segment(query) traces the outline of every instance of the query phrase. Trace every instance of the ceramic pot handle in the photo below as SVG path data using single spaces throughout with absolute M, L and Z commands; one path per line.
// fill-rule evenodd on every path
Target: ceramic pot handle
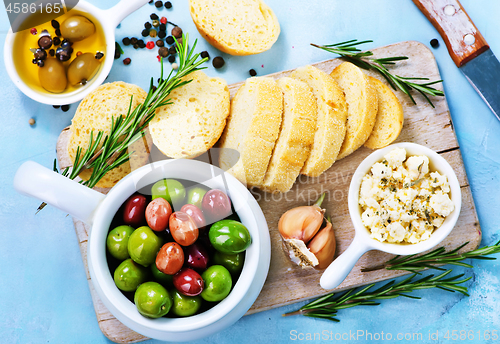
M 323 273 L 320 282 L 321 288 L 329 290 L 338 287 L 348 275 L 356 263 L 362 255 L 371 249 L 371 248 L 359 240 L 355 237 L 349 247 L 338 257 L 333 261 Z
M 115 27 L 125 18 L 129 15 L 137 10 L 144 5 L 150 1 L 148 0 L 121 0 L 120 2 L 111 8 L 105 11 L 106 13 L 105 15 L 113 25 Z
M 14 186 L 17 191 L 23 194 L 37 198 L 91 225 L 94 212 L 99 204 L 105 197 L 105 195 L 93 190 L 55 172 L 39 164 L 32 161 L 27 161 L 19 167 L 14 178 Z

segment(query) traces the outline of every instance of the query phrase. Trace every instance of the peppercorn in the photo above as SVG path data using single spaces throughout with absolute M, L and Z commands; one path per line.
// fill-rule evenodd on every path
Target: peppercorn
M 153 27 L 155 27 L 155 28 L 159 26 L 160 24 L 158 20 L 153 20 L 152 23 Z
M 146 48 L 150 50 L 154 48 L 155 47 L 155 43 L 152 41 L 148 41 L 146 44 Z
M 166 34 L 166 33 L 165 31 L 162 31 L 158 32 L 158 37 L 162 39 L 165 38 Z
M 167 18 L 165 17 L 161 17 L 160 22 L 162 24 L 166 24 L 167 22 Z
M 161 47 L 160 49 L 159 47 L 158 54 L 162 57 L 167 57 L 169 54 L 169 49 L 165 48 L 166 47 Z
M 61 109 L 63 112 L 67 112 L 70 108 L 70 105 L 63 105 L 62 104 Z
M 161 1 L 156 1 L 155 3 L 155 7 L 157 8 L 161 8 L 163 6 L 163 2 Z
M 156 20 L 159 19 L 158 15 L 154 13 L 153 12 L 150 16 L 151 21 L 152 20 Z
M 143 37 L 147 37 L 150 33 L 148 29 L 143 29 L 145 30 L 142 30 L 141 34 Z
M 122 43 L 126 46 L 130 45 L 131 41 L 130 43 L 130 38 L 126 37 L 124 39 L 123 37 Z
M 43 49 L 49 49 L 52 45 L 52 40 L 50 36 L 43 36 L 39 38 L 38 43 L 39 47 Z
M 182 36 L 182 29 L 180 27 L 176 26 L 172 29 L 171 33 L 172 35 L 173 36 L 177 38 L 183 37 Z
M 105 55 L 101 52 L 97 52 L 95 56 L 95 59 L 99 60 Z
M 152 4 L 154 0 L 150 0 L 149 3 L 150 4 Z
M 144 26 L 146 30 L 147 29 L 150 29 L 152 26 L 153 25 L 149 22 L 145 22 Z
M 77 57 L 83 54 L 81 51 L 78 51 L 76 54 Z
M 224 66 L 225 62 L 223 58 L 220 56 L 218 56 L 213 59 L 212 63 L 214 67 L 214 68 L 218 69 Z
M 42 49 L 36 49 L 35 53 L 34 54 L 35 59 L 40 60 L 45 60 L 47 56 L 47 54 L 46 50 Z
M 250 69 L 249 72 L 250 76 L 252 76 L 252 77 L 257 75 L 257 73 L 254 69 Z
M 162 22 L 159 26 L 159 30 L 161 31 L 165 31 L 166 33 L 166 24 L 162 24 Z
M 139 48 L 144 48 L 146 47 L 146 43 L 145 45 L 144 39 L 143 41 L 142 39 L 138 41 Z
M 166 36 L 166 43 L 170 45 L 174 43 L 174 40 L 172 36 L 168 36 L 167 38 Z
M 54 49 L 50 49 L 49 51 L 49 55 L 52 57 L 56 56 L 55 55 L 55 50 Z
M 32 126 L 36 123 L 34 118 L 30 118 L 29 121 L 29 125 Z
M 44 61 L 42 60 L 38 60 L 37 63 L 38 67 L 44 67 Z
M 439 47 L 439 43 L 438 39 L 434 39 L 436 38 L 432 39 L 430 42 L 430 45 L 434 48 L 435 48 Z
M 168 58 L 168 61 L 171 63 L 175 62 L 175 56 L 174 55 L 170 55 Z
M 133 36 L 130 40 L 130 43 L 133 45 L 137 43 L 138 41 L 138 39 L 134 37 Z
M 32 35 L 36 35 L 37 33 L 37 29 L 35 28 L 31 28 L 30 32 Z
M 172 8 L 172 5 L 170 1 L 168 1 L 164 3 L 165 8 L 169 9 Z
M 60 26 L 59 22 L 57 20 L 53 20 L 52 19 L 51 24 L 54 29 L 58 29 Z
M 204 51 L 203 52 L 202 51 L 200 55 L 201 57 L 202 58 L 210 58 L 208 51 Z
M 169 54 L 173 55 L 177 53 L 175 46 L 171 46 L 169 49 Z
M 54 110 L 55 109 L 59 109 L 60 107 L 60 105 L 53 105 Z
M 129 65 L 131 63 L 131 59 L 129 58 L 125 58 L 123 61 L 124 65 Z
M 119 50 L 117 49 L 116 48 L 114 55 L 114 59 L 116 59 L 120 58 L 121 54 Z
M 138 49 L 139 48 L 139 44 L 138 43 L 134 43 L 136 44 L 133 44 L 134 49 Z
M 150 37 L 155 38 L 157 35 L 157 31 L 153 29 L 153 30 L 150 31 L 149 34 Z
M 35 64 L 37 64 L 38 61 L 35 57 L 33 60 L 32 58 L 32 63 Z
M 178 68 L 178 64 L 176 63 L 172 63 L 171 67 L 172 65 L 172 69 L 177 70 Z
M 60 37 L 61 36 L 62 36 L 60 29 L 56 29 L 55 32 L 56 36 Z
M 164 42 L 160 39 L 156 41 L 156 45 L 159 47 L 164 47 Z

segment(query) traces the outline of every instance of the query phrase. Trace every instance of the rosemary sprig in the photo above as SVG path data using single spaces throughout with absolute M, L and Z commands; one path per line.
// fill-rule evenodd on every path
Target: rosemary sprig
M 471 277 L 462 279 L 463 274 L 445 278 L 452 272 L 451 268 L 447 270 L 435 265 L 449 264 L 472 268 L 473 266 L 462 261 L 466 259 L 472 259 L 495 260 L 495 257 L 486 257 L 492 254 L 500 253 L 500 240 L 493 245 L 484 247 L 471 251 L 459 254 L 459 250 L 468 244 L 467 242 L 453 250 L 446 252 L 444 246 L 423 255 L 396 256 L 383 265 L 375 268 L 363 269 L 362 271 L 371 271 L 379 269 L 412 271 L 412 275 L 397 283 L 392 280 L 377 290 L 372 290 L 374 283 L 362 288 L 353 288 L 341 294 L 334 293 L 328 294 L 309 303 L 296 311 L 284 314 L 284 316 L 297 315 L 301 314 L 306 316 L 325 319 L 337 322 L 340 321 L 337 316 L 338 310 L 364 305 L 373 306 L 380 305 L 374 300 L 392 299 L 400 296 L 417 299 L 420 297 L 406 294 L 416 290 L 436 288 L 451 292 L 459 292 L 469 297 L 467 287 L 459 285 L 468 281 Z M 430 275 L 414 280 L 420 271 L 427 268 L 445 271 L 438 276 Z
M 163 78 L 163 63 L 161 63 L 161 75 L 159 84 L 155 91 L 152 77 L 149 91 L 143 103 L 132 109 L 132 98 L 129 103 L 128 113 L 124 116 L 113 117 L 110 133 L 104 137 L 104 132 L 91 133 L 88 147 L 84 150 L 78 146 L 72 168 L 67 167 L 60 173 L 64 176 L 74 180 L 83 170 L 92 169 L 92 174 L 87 181 L 79 181 L 92 189 L 106 173 L 129 160 L 130 156 L 134 152 L 128 152 L 128 147 L 145 135 L 145 128 L 155 115 L 157 108 L 170 104 L 169 96 L 172 91 L 192 81 L 180 79 L 197 70 L 206 68 L 198 67 L 209 59 L 207 58 L 197 61 L 199 54 L 194 54 L 197 43 L 196 39 L 191 49 L 188 48 L 189 35 L 182 36 L 182 44 L 176 44 L 179 58 L 179 67 L 175 73 L 172 69 L 167 77 Z M 36 212 L 41 210 L 47 204 L 43 203 Z M 54 163 L 54 171 L 58 172 L 55 161 Z
M 464 274 L 447 277 L 453 270 L 448 270 L 437 276 L 429 275 L 416 280 L 415 281 L 416 273 L 396 283 L 394 279 L 376 290 L 371 290 L 376 284 L 371 284 L 365 287 L 352 289 L 338 295 L 334 293 L 326 295 L 302 307 L 298 310 L 294 312 L 284 314 L 283 316 L 288 316 L 301 314 L 305 316 L 330 320 L 336 322 L 340 321 L 337 316 L 337 311 L 361 305 L 374 306 L 380 305 L 374 300 L 380 300 L 396 298 L 401 296 L 416 299 L 420 299 L 420 297 L 407 294 L 417 290 L 439 288 L 451 292 L 456 291 L 468 296 L 466 287 L 461 285 L 473 277 L 463 278 Z
M 448 264 L 472 268 L 473 266 L 462 261 L 466 259 L 472 259 L 493 260 L 497 258 L 486 256 L 497 253 L 500 253 L 500 241 L 491 246 L 487 246 L 464 253 L 458 254 L 459 250 L 468 244 L 467 242 L 453 250 L 446 252 L 445 247 L 440 247 L 426 254 L 420 255 L 397 256 L 383 264 L 374 267 L 361 269 L 362 272 L 367 272 L 381 269 L 394 270 L 401 270 L 413 272 L 417 272 L 426 269 L 446 270 L 438 266 L 439 265 Z
M 393 65 L 398 61 L 409 59 L 405 56 L 401 56 L 381 58 L 372 58 L 373 53 L 369 51 L 360 52 L 362 51 L 356 47 L 359 45 L 374 42 L 370 40 L 360 41 L 356 39 L 329 45 L 322 45 L 310 44 L 313 46 L 332 53 L 340 55 L 359 67 L 368 70 L 373 69 L 380 73 L 395 90 L 398 88 L 410 98 L 415 105 L 416 103 L 410 91 L 415 90 L 421 94 L 429 103 L 433 108 L 434 105 L 428 96 L 444 96 L 444 92 L 430 86 L 442 82 L 442 80 L 419 83 L 413 82 L 419 80 L 424 81 L 428 81 L 428 78 L 403 77 L 393 74 L 387 69 L 386 65 Z

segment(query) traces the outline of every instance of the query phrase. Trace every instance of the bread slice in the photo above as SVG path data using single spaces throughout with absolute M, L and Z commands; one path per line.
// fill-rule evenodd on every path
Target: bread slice
M 68 147 L 68 154 L 73 162 L 76 155 L 77 147 L 80 146 L 85 152 L 89 144 L 91 130 L 96 135 L 98 131 L 104 131 L 105 135 L 110 133 L 111 128 L 112 118 L 114 117 L 127 115 L 132 95 L 132 110 L 143 102 L 147 95 L 145 91 L 139 87 L 135 85 L 122 82 L 114 82 L 101 85 L 82 100 L 77 109 L 70 128 L 71 132 Z M 151 144 L 151 139 L 146 130 L 147 134 L 129 147 L 129 151 L 133 151 L 129 161 L 110 171 L 97 183 L 96 187 L 108 188 L 113 186 L 121 179 L 134 170 L 146 164 L 148 161 Z M 92 169 L 82 171 L 79 176 L 84 180 L 88 180 L 91 177 Z
M 284 105 L 283 118 L 279 135 L 264 180 L 263 189 L 270 192 L 286 192 L 290 190 L 293 185 L 303 166 L 305 161 L 308 157 L 314 140 L 314 135 L 316 131 L 317 113 L 317 103 L 313 93 L 309 86 L 304 82 L 287 77 L 278 80 L 277 83 L 284 95 Z
M 241 86 L 232 100 L 230 114 L 227 125 L 224 131 L 218 146 L 221 148 L 219 159 L 220 167 L 232 174 L 243 183 L 250 187 L 254 186 L 261 187 L 263 182 L 279 132 L 282 119 L 283 103 L 283 94 L 274 79 L 267 77 L 253 77 L 246 80 L 245 84 Z
M 302 174 L 313 177 L 319 175 L 332 166 L 336 159 L 344 138 L 346 130 L 345 128 L 347 111 L 345 99 L 342 91 L 331 76 L 315 67 L 309 65 L 297 69 L 290 74 L 290 77 L 305 82 L 310 86 L 317 101 L 317 121 L 314 142 L 312 146 L 310 154 L 301 171 Z
M 155 116 L 149 125 L 149 131 L 156 147 L 165 155 L 172 158 L 191 158 L 203 154 L 216 143 L 221 135 L 226 123 L 226 119 L 229 114 L 230 102 L 230 96 L 226 81 L 220 78 L 211 78 L 201 71 L 195 71 L 183 78 L 183 80 L 193 80 L 187 84 L 173 90 L 170 95 L 171 104 L 159 108 Z
M 369 80 L 376 90 L 378 99 L 378 110 L 374 127 L 370 136 L 364 144 L 367 148 L 376 149 L 381 148 L 386 146 L 393 142 L 398 137 L 403 125 L 404 117 L 402 105 L 389 87 L 378 79 L 368 76 Z
M 370 82 L 367 76 L 363 73 L 359 67 L 349 62 L 344 62 L 332 71 L 331 75 L 344 92 L 347 104 L 347 124 L 346 135 L 337 159 L 341 159 L 347 156 L 363 145 L 370 135 L 374 126 L 377 113 L 378 105 L 377 94 L 375 88 Z
M 257 54 L 267 50 L 276 42 L 280 33 L 280 27 L 277 18 L 271 9 L 262 0 L 189 0 L 190 12 L 193 20 L 200 34 L 212 45 L 223 52 L 233 55 L 246 55 Z

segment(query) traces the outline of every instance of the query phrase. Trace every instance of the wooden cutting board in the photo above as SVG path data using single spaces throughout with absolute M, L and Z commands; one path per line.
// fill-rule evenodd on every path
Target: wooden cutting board
M 347 204 L 348 187 L 353 173 L 361 161 L 372 151 L 363 147 L 351 155 L 337 162 L 327 171 L 319 177 L 314 178 L 300 177 L 292 190 L 285 194 L 272 195 L 260 191 L 252 190 L 263 211 L 269 226 L 272 248 L 270 270 L 265 284 L 259 296 L 247 314 L 258 312 L 309 299 L 328 293 L 319 286 L 320 272 L 313 269 L 302 269 L 292 264 L 283 252 L 277 226 L 280 217 L 287 209 L 312 203 L 322 192 L 328 192 L 323 206 L 332 219 L 337 241 L 337 254 L 341 254 L 354 238 L 354 229 L 350 220 Z M 453 249 L 464 243 L 469 242 L 461 251 L 469 251 L 478 247 L 481 240 L 481 232 L 460 152 L 454 131 L 445 97 L 432 98 L 435 108 L 426 102 L 423 97 L 415 94 L 416 105 L 399 90 L 396 94 L 403 106 L 405 119 L 403 129 L 397 142 L 412 142 L 424 145 L 440 153 L 454 168 L 461 186 L 463 200 L 461 213 L 456 226 L 448 237 L 441 243 L 448 249 Z M 376 57 L 383 57 L 405 55 L 409 60 L 399 62 L 394 69 L 395 74 L 407 77 L 427 77 L 431 80 L 441 79 L 434 56 L 426 46 L 416 41 L 403 42 L 373 50 Z M 128 343 L 141 341 L 147 338 L 134 332 L 123 325 L 106 309 L 95 292 L 88 271 L 86 254 L 89 228 L 79 220 L 74 220 L 76 230 L 99 325 L 102 331 L 110 340 L 121 343 Z M 407 272 L 380 269 L 369 272 L 361 272 L 362 268 L 376 267 L 393 256 L 377 251 L 370 251 L 363 255 L 352 271 L 337 290 L 343 290 L 403 275 Z M 64 167 L 72 164 L 67 155 L 69 131 L 65 129 L 60 135 L 57 146 L 57 153 L 60 166 Z M 329 73 L 343 60 L 334 59 L 314 64 L 318 68 Z M 229 86 L 232 97 L 242 83 L 238 83 Z M 275 78 L 286 76 L 291 71 L 287 71 L 269 75 Z M 384 81 L 381 76 L 373 72 L 366 73 Z M 439 83 L 436 87 L 442 89 Z

